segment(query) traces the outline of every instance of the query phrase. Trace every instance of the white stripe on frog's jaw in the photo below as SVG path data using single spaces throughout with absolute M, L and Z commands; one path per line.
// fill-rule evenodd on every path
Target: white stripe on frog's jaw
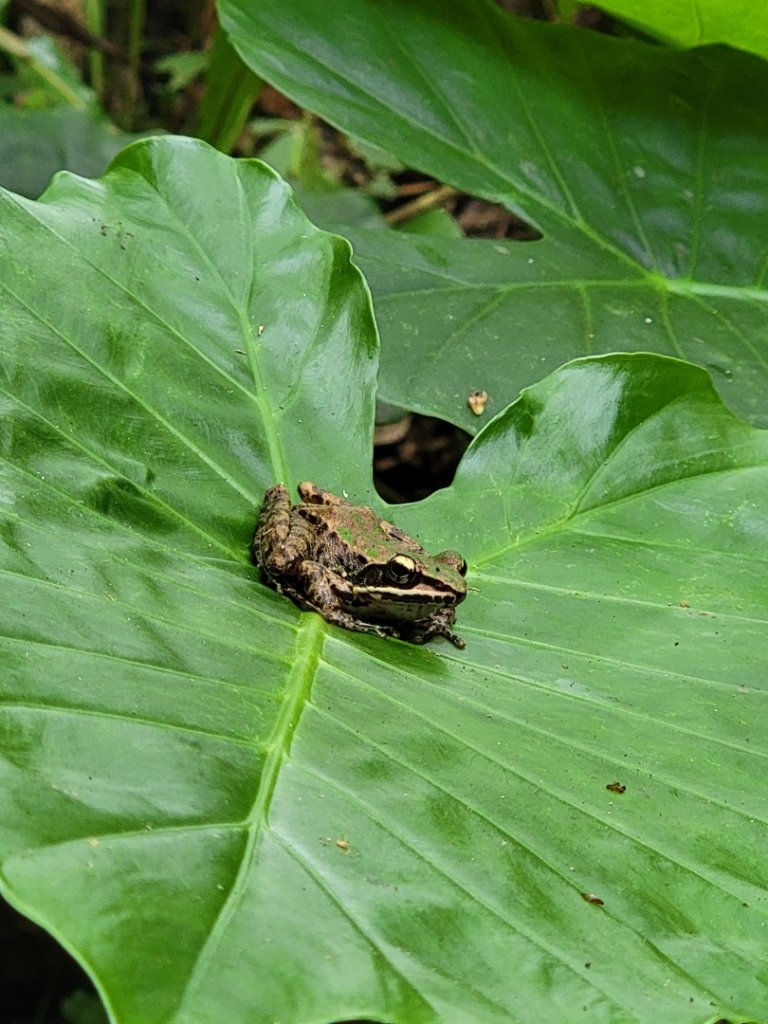
M 367 596 L 376 601 L 387 600 L 394 604 L 401 605 L 412 603 L 432 604 L 439 607 L 459 604 L 467 595 L 448 586 L 443 589 L 430 584 L 422 586 L 416 585 L 409 588 L 381 585 L 362 585 L 353 583 L 351 587 L 354 594 Z
M 348 611 L 368 621 L 383 622 L 419 622 L 426 621 L 438 611 L 452 611 L 465 596 L 450 589 L 438 591 L 428 586 L 421 588 L 415 587 L 410 590 L 404 590 L 394 587 L 375 587 L 353 586 L 348 590 L 338 595 L 341 605 Z

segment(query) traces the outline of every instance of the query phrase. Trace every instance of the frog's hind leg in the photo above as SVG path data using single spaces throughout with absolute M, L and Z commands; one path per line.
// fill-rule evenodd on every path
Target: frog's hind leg
M 311 525 L 292 512 L 289 493 L 283 484 L 277 484 L 267 490 L 251 544 L 253 559 L 269 577 L 286 572 L 293 564 L 305 556 L 312 543 Z

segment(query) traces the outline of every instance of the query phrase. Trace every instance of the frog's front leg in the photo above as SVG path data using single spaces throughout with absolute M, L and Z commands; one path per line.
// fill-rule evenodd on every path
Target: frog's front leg
M 411 630 L 401 630 L 401 635 L 410 642 L 423 645 L 436 636 L 443 636 L 459 649 L 464 649 L 466 645 L 465 641 L 451 629 L 456 617 L 454 608 L 444 608 L 433 613 L 429 618 L 414 624 Z
M 292 511 L 289 493 L 283 484 L 277 484 L 267 490 L 251 544 L 252 553 L 255 561 L 269 577 L 279 577 L 289 571 L 294 564 L 302 560 L 310 549 L 313 537 L 311 524 Z
M 295 590 L 292 584 L 282 586 L 281 591 L 292 597 L 301 607 L 318 612 L 325 620 L 349 630 L 382 636 L 398 636 L 398 630 L 392 627 L 370 623 L 355 617 L 342 607 L 339 600 L 340 592 L 349 585 L 343 576 L 318 562 L 305 560 L 295 567 L 295 576 L 300 586 Z

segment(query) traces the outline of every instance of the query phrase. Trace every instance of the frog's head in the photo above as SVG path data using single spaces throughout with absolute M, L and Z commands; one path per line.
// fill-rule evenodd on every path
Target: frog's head
M 465 599 L 467 591 L 465 579 L 466 561 L 455 551 L 445 551 L 433 556 L 420 550 L 398 552 L 383 560 L 371 559 L 348 577 L 352 592 L 345 604 L 366 620 L 376 622 L 417 621 L 426 618 L 439 609 L 454 607 Z

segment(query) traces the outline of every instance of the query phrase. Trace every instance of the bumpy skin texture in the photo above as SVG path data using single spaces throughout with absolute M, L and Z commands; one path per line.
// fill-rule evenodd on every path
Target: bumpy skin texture
M 288 491 L 282 483 L 267 489 L 252 543 L 252 555 L 268 583 L 305 610 L 315 610 L 328 621 L 349 630 L 399 638 L 415 643 L 424 643 L 436 636 L 444 636 L 459 648 L 465 642 L 450 629 L 455 621 L 455 605 L 465 598 L 466 588 L 463 579 L 465 566 L 460 556 L 450 551 L 431 557 L 418 543 L 391 523 L 380 519 L 372 509 L 354 505 L 306 481 L 298 486 L 303 503 L 292 507 Z M 393 582 L 393 573 L 402 572 L 408 579 Z

